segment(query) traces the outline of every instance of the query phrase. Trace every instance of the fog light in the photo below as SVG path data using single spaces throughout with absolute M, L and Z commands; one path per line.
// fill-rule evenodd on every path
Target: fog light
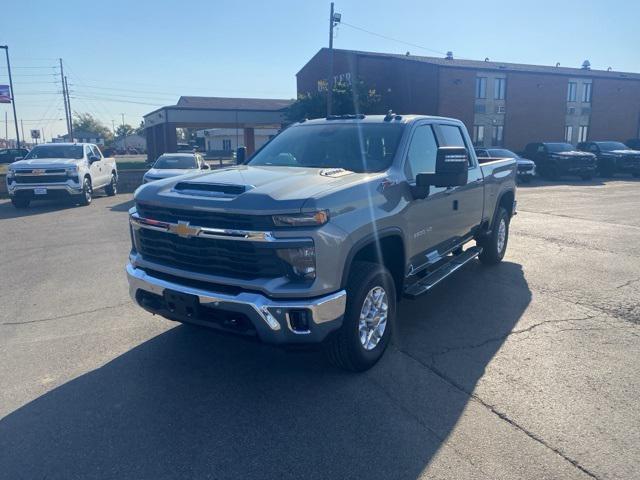
M 311 314 L 309 310 L 305 309 L 298 309 L 294 310 L 289 310 L 288 314 L 289 322 L 291 328 L 294 332 L 301 333 L 308 333 L 310 330 Z

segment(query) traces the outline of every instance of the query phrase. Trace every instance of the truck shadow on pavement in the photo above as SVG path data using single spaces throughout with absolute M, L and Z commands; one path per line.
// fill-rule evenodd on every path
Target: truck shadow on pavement
M 469 400 L 468 396 L 532 299 L 520 265 L 506 262 L 490 269 L 473 263 L 420 299 L 403 302 L 393 344 L 381 362 L 366 374 L 350 374 L 331 369 L 317 352 L 290 353 L 190 326 L 177 326 L 145 342 L 104 365 L 58 387 L 0 419 L 0 464 L 7 478 L 366 478 L 417 478 L 430 463 L 459 420 Z

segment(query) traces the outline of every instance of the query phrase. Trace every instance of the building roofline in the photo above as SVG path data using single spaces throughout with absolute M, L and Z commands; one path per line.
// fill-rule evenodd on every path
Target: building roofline
M 574 76 L 628 80 L 640 80 L 640 73 L 609 70 L 588 69 L 557 66 L 541 65 L 477 60 L 459 59 L 448 60 L 443 57 L 434 57 L 411 55 L 343 49 L 333 49 L 336 52 L 376 58 L 394 59 L 424 63 L 447 68 L 467 69 L 476 70 L 480 69 L 500 72 L 519 73 L 548 74 L 568 76 Z M 329 48 L 323 47 L 301 68 L 297 75 L 315 58 L 323 51 Z

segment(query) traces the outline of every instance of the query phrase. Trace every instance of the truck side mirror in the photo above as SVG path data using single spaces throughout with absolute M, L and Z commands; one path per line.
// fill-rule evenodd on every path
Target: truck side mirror
M 436 187 L 450 187 L 467 185 L 468 175 L 469 155 L 467 149 L 463 147 L 440 147 L 437 152 L 436 161 L 435 173 L 421 173 L 416 176 L 416 185 L 420 187 L 426 187 L 432 185 Z
M 246 155 L 246 147 L 238 147 L 236 151 L 236 164 L 240 165 L 245 163 Z
M 24 157 L 22 156 L 18 156 L 14 158 L 14 161 L 19 161 L 24 159 Z
M 94 155 L 90 155 L 88 158 L 90 164 L 94 163 L 95 162 L 100 160 L 100 158 L 98 156 Z

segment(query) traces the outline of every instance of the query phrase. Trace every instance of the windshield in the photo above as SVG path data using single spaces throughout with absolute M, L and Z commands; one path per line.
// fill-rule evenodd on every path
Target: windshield
M 50 159 L 54 158 L 75 159 L 83 159 L 83 145 L 43 145 L 34 147 L 26 156 L 25 159 Z
M 558 152 L 573 151 L 574 147 L 570 144 L 566 143 L 547 143 L 546 146 L 550 152 Z
M 194 155 L 163 155 L 158 158 L 153 167 L 157 169 L 195 169 L 197 165 Z
M 600 149 L 604 151 L 623 150 L 627 150 L 630 148 L 620 142 L 596 142 Z
M 511 151 L 506 149 L 492 149 L 488 151 L 492 157 L 501 158 L 518 158 L 518 155 Z
M 397 123 L 392 124 L 350 123 L 325 124 L 296 126 L 286 130 L 276 137 L 252 158 L 249 164 L 254 165 L 330 168 L 341 168 L 356 172 L 371 172 L 382 171 L 390 166 L 396 151 L 404 125 Z

